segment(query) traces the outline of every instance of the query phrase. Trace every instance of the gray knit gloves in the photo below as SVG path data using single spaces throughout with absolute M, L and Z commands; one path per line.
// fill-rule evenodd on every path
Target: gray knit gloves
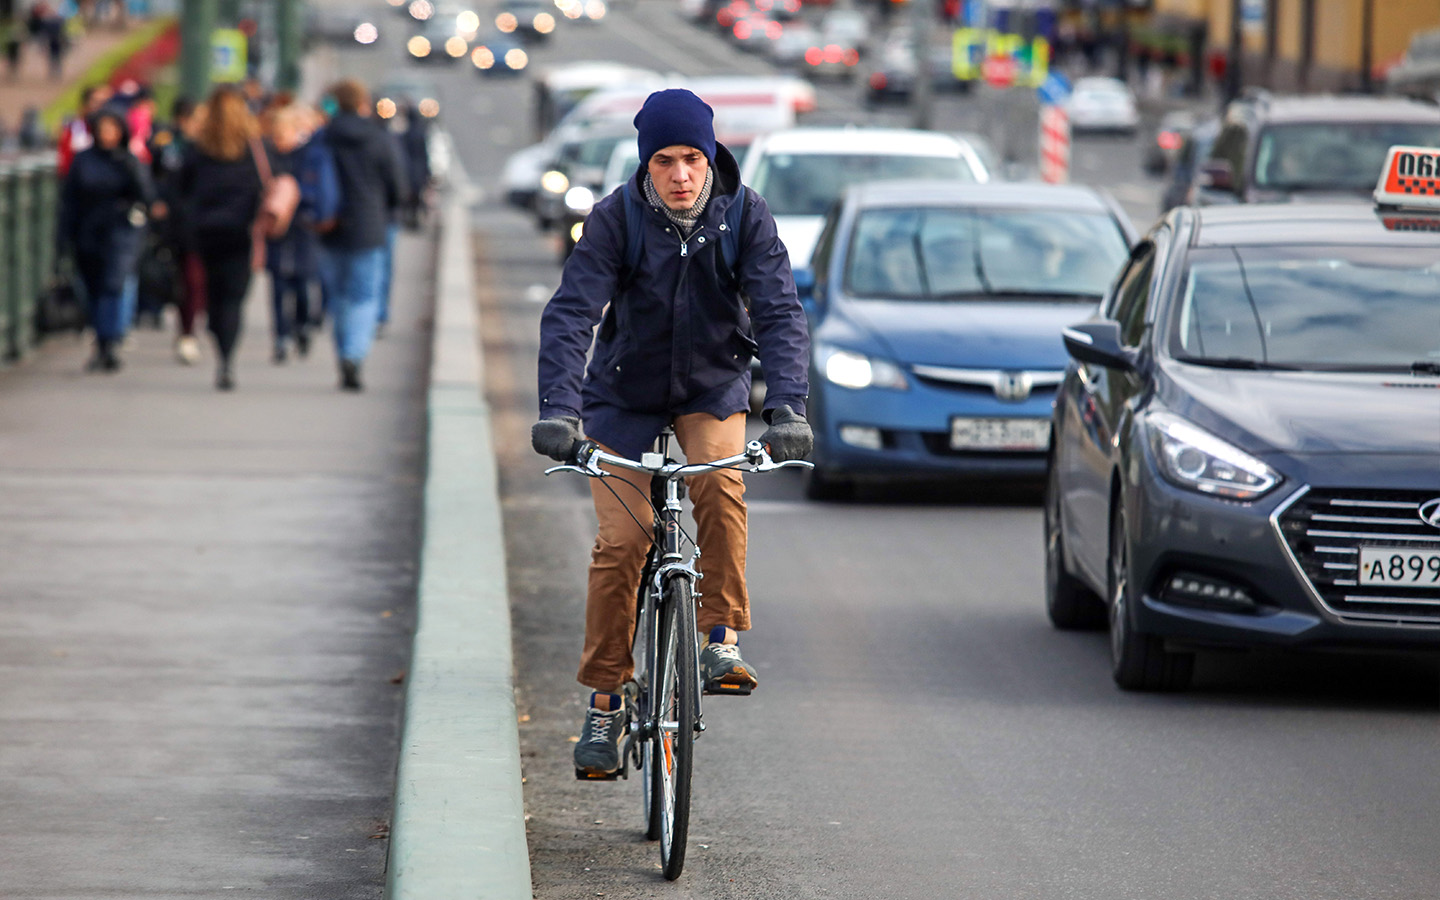
M 777 462 L 786 460 L 803 459 L 809 456 L 813 448 L 813 433 L 805 417 L 796 413 L 786 404 L 766 412 L 769 427 L 758 439 L 768 447 L 772 459 Z
M 560 462 L 569 462 L 576 443 L 583 440 L 580 420 L 575 417 L 564 416 L 542 419 L 532 426 L 532 447 L 538 453 Z

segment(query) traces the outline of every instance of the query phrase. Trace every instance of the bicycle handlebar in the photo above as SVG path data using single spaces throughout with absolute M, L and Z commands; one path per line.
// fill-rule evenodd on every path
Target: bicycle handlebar
M 721 468 L 742 468 L 753 473 L 763 473 L 787 467 L 814 467 L 808 460 L 795 460 L 773 461 L 764 445 L 758 440 L 748 441 L 743 453 L 734 456 L 705 463 L 687 464 L 668 462 L 657 453 L 644 453 L 639 461 L 606 452 L 592 441 L 578 441 L 572 450 L 572 462 L 546 469 L 544 474 L 569 471 L 592 477 L 605 477 L 611 474 L 600 468 L 602 463 L 633 471 L 670 478 L 676 478 L 704 474 Z

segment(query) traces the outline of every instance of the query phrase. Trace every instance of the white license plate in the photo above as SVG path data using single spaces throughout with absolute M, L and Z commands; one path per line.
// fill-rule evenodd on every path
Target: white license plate
M 1440 549 L 1424 549 L 1393 547 L 1361 547 L 1359 584 L 1373 586 L 1440 587 Z
M 1037 451 L 1046 449 L 1049 442 L 1051 423 L 1049 419 L 1033 418 L 970 418 L 956 417 L 951 420 L 950 448 L 956 450 L 1007 451 Z

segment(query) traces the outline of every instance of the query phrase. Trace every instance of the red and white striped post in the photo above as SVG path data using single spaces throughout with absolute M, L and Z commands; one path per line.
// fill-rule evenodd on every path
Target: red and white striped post
M 1071 160 L 1071 130 L 1068 114 L 1060 104 L 1043 104 L 1040 108 L 1040 140 L 1039 144 L 1040 174 L 1043 181 L 1056 184 L 1067 183 L 1069 179 Z

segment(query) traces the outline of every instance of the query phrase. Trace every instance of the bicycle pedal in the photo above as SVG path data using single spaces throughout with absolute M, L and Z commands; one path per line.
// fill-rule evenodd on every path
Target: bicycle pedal
M 726 695 L 747 696 L 751 694 L 755 686 L 750 683 L 732 683 L 721 681 L 712 681 L 705 684 L 704 691 L 705 695 Z
M 622 770 L 618 769 L 614 772 L 606 773 L 576 768 L 575 772 L 577 780 L 586 781 L 612 781 L 620 779 L 622 777 Z

